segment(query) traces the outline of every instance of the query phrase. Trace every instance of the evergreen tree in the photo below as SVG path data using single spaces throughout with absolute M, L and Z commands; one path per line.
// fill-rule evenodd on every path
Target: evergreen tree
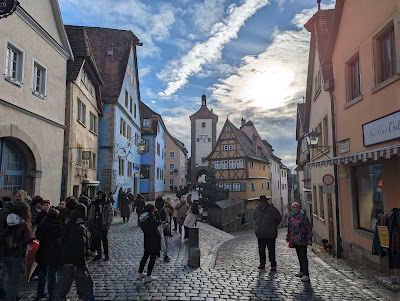
M 204 206 L 209 207 L 213 205 L 216 202 L 226 199 L 226 194 L 224 190 L 218 187 L 217 179 L 216 176 L 214 168 L 210 168 L 205 174 L 205 183 L 202 183 L 199 185 L 200 189 L 199 193 L 200 193 L 202 198 L 201 202 Z

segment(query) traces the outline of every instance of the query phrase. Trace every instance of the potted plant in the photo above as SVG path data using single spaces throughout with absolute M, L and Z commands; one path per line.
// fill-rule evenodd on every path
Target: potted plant
M 327 241 L 327 239 L 322 239 L 323 247 L 326 251 L 327 248 L 328 239 Z
M 331 243 L 327 243 L 326 247 L 327 245 L 327 248 L 329 255 L 332 255 L 332 244 Z

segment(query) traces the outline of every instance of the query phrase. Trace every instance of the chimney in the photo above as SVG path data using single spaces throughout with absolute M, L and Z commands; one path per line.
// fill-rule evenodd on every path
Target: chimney
M 253 150 L 256 155 L 258 154 L 257 139 L 257 135 L 254 133 L 252 137 Z
M 320 6 L 321 0 L 317 0 L 318 6 L 318 12 L 320 10 Z
M 242 128 L 245 124 L 246 122 L 246 119 L 242 118 L 241 121 L 241 126 Z

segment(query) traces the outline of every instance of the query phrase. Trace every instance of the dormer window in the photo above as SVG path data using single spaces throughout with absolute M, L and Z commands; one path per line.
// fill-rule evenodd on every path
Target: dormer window
M 231 131 L 231 127 L 228 125 L 227 127 L 226 125 L 226 130 L 227 132 Z
M 143 119 L 143 127 L 147 128 L 150 127 L 150 119 L 146 118 L 148 119 Z

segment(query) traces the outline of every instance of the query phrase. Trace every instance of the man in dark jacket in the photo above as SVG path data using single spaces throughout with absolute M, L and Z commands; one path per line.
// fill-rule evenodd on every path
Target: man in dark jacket
M 265 269 L 266 259 L 266 247 L 268 248 L 269 258 L 271 265 L 271 271 L 276 271 L 275 246 L 278 230 L 277 228 L 280 223 L 282 218 L 280 213 L 273 205 L 269 203 L 266 196 L 262 195 L 259 199 L 259 203 L 254 210 L 253 216 L 255 233 L 258 239 L 258 247 L 260 260 L 260 264 L 259 269 Z
M 134 207 L 133 211 L 134 211 L 136 207 L 136 211 L 138 219 L 138 225 L 139 223 L 139 218 L 142 213 L 143 213 L 145 205 L 144 197 L 140 194 L 138 194 L 136 200 L 134 204 Z
M 104 261 L 109 261 L 108 242 L 108 231 L 111 225 L 113 218 L 113 212 L 111 202 L 105 195 L 102 191 L 99 191 L 97 196 L 94 201 L 90 209 L 88 216 L 88 223 L 90 228 L 90 232 L 92 236 L 96 236 L 92 239 L 96 247 L 98 255 L 93 258 L 93 262 L 102 259 L 101 246 L 101 242 L 103 242 L 103 247 L 105 256 Z
M 62 241 L 63 245 L 63 255 L 64 265 L 61 280 L 59 284 L 58 295 L 56 300 L 66 300 L 66 296 L 68 293 L 74 280 L 76 283 L 77 293 L 80 299 L 79 300 L 83 299 L 86 293 L 89 278 L 89 274 L 86 261 L 86 258 L 88 254 L 89 247 L 90 235 L 84 224 L 86 217 L 86 206 L 82 204 L 78 204 L 71 216 L 70 220 L 64 229 Z
M 159 213 L 164 207 L 164 199 L 163 199 L 161 194 L 160 193 L 155 201 L 155 206 L 157 209 Z

